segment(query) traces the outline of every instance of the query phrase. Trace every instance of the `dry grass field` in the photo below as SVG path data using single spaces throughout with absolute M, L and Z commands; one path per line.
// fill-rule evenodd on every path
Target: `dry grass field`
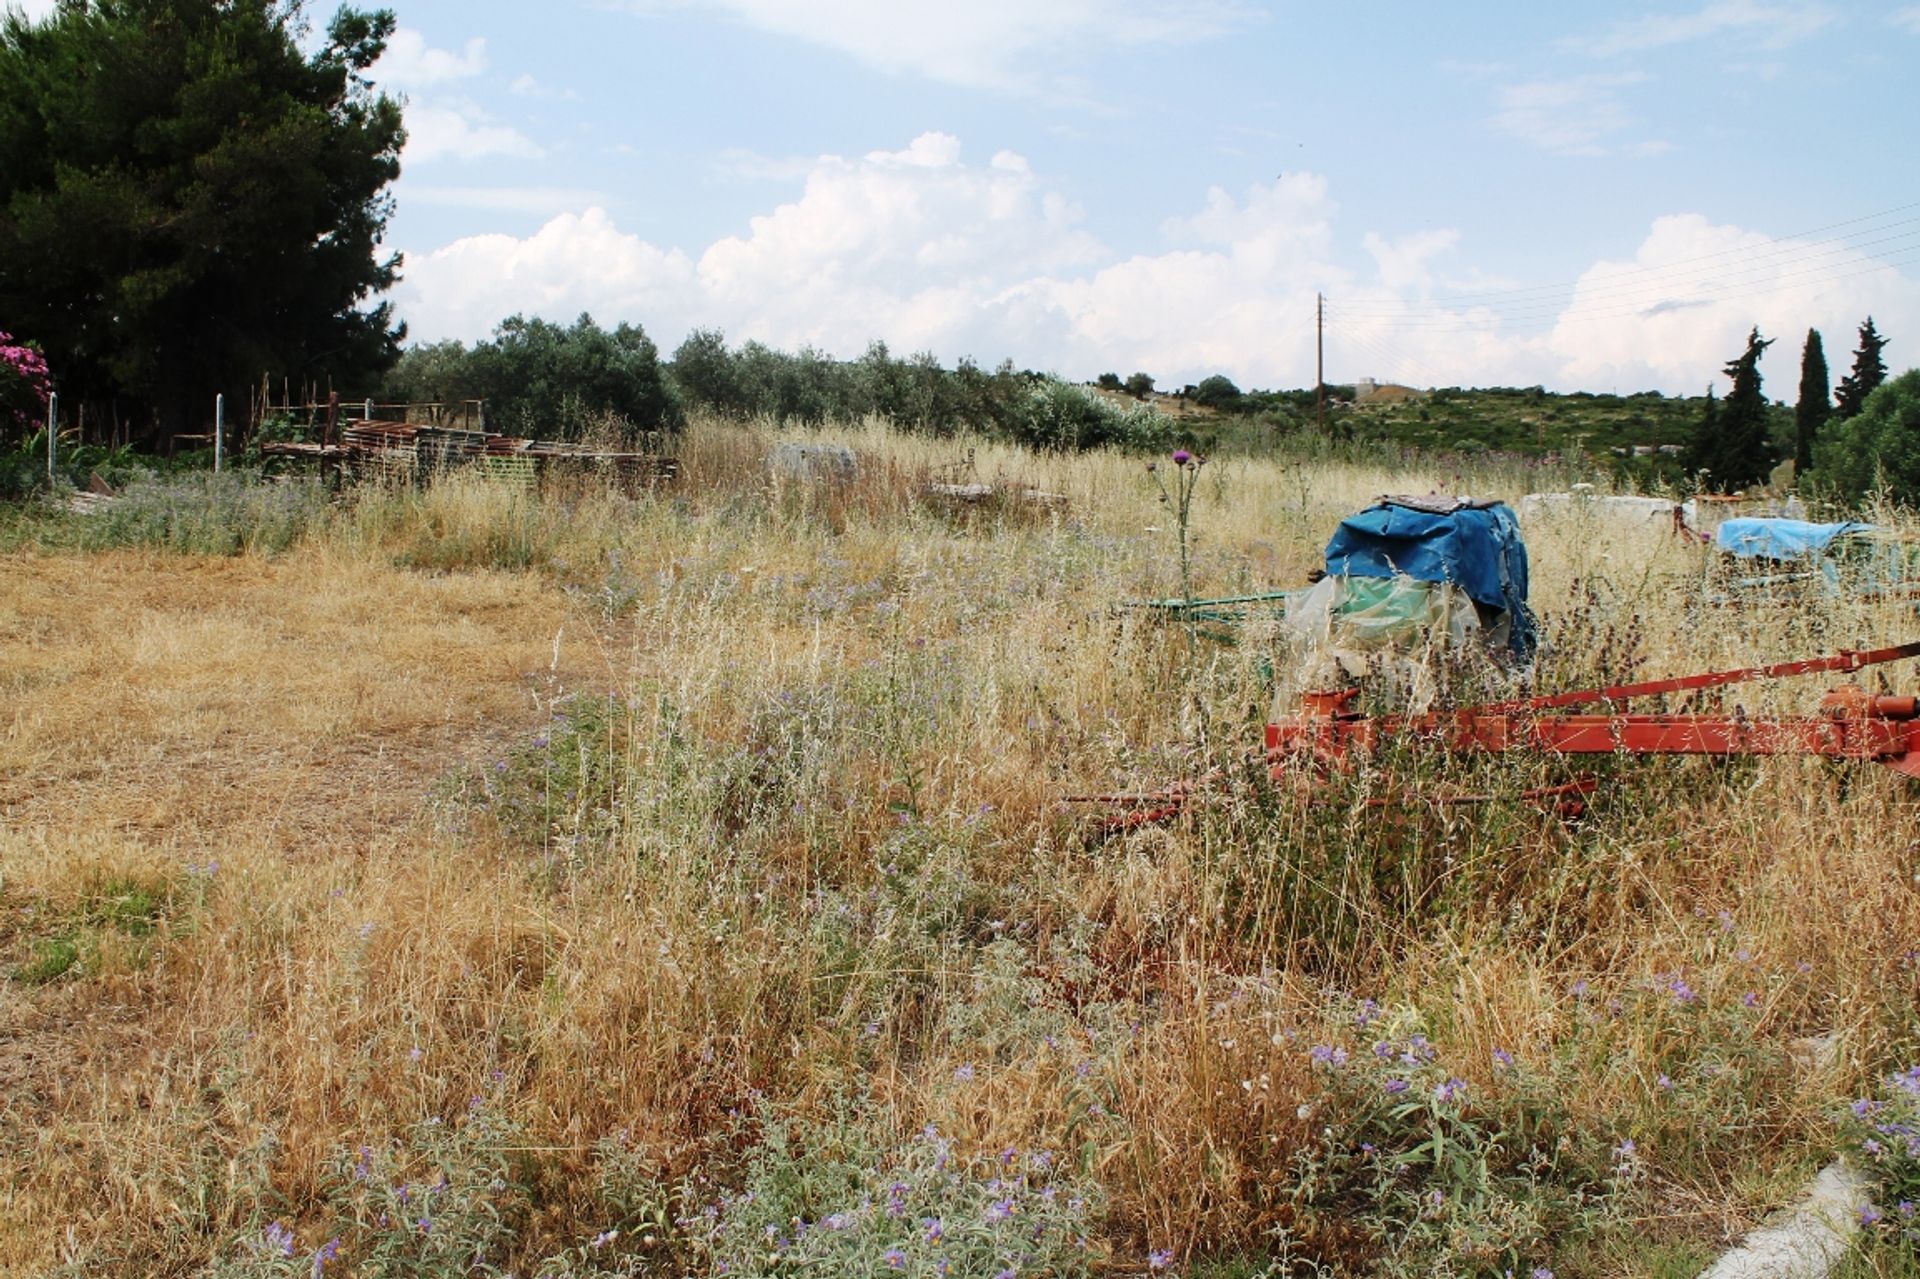
M 847 426 L 862 469 L 841 489 L 766 475 L 764 435 L 703 423 L 685 440 L 682 481 L 651 498 L 584 490 L 530 495 L 468 479 L 328 504 L 282 549 L 202 556 L 129 515 L 111 536 L 47 515 L 15 527 L 0 579 L 0 1273 L 30 1275 L 1199 1274 L 1688 1274 L 1846 1143 L 1847 1106 L 1916 1060 L 1920 893 L 1915 784 L 1888 771 L 1795 760 L 1606 760 L 1589 819 L 1568 828 L 1519 797 L 1571 771 L 1543 760 L 1396 757 L 1310 787 L 1237 787 L 1173 824 L 1100 842 L 1062 798 L 1244 768 L 1294 656 L 1257 630 L 1230 647 L 1116 605 L 1178 590 L 1175 531 L 1139 458 L 1037 457 L 977 444 L 976 469 L 1069 495 L 1067 512 L 928 510 L 915 488 L 960 448 Z M 1663 530 L 1573 516 L 1528 527 L 1545 689 L 1672 674 L 1915 638 L 1912 603 L 1820 593 L 1756 609 L 1713 607 L 1731 571 Z M 1299 585 L 1338 519 L 1388 491 L 1515 496 L 1568 474 L 1294 458 L 1210 462 L 1194 499 L 1195 584 L 1204 595 Z M 1825 684 L 1805 679 L 1725 696 L 1749 711 L 1811 711 Z M 1488 794 L 1471 809 L 1368 801 L 1446 784 Z M 1900 1274 L 1898 1238 L 1862 1266 Z

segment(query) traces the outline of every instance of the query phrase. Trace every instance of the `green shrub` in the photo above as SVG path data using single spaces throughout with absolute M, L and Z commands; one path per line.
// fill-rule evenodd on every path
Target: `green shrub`
M 131 485 L 117 500 L 90 521 L 85 539 L 94 549 L 133 546 L 204 555 L 274 554 L 286 551 L 330 517 L 326 489 L 314 482 L 260 483 L 257 474 L 238 470 L 217 474 L 204 473 L 152 478 Z
M 1089 1243 L 1098 1205 L 1095 1189 L 1050 1152 L 1011 1150 L 968 1158 L 931 1126 L 900 1146 L 886 1144 L 872 1126 L 842 1112 L 833 1123 L 805 1123 L 777 1114 L 766 1122 L 762 1139 L 749 1156 L 744 1188 L 696 1211 L 683 1223 L 696 1251 L 709 1262 L 711 1271 L 745 1279 L 806 1274 L 883 1277 L 897 1274 L 978 1278 L 1043 1273 L 1061 1279 L 1092 1273 Z
M 1861 1211 L 1861 1222 L 1870 1228 L 1869 1244 L 1876 1248 L 1890 1248 L 1920 1260 L 1920 1064 L 1885 1078 L 1879 1096 L 1854 1100 L 1841 1121 L 1844 1142 L 1863 1170 L 1878 1184 L 1875 1202 Z

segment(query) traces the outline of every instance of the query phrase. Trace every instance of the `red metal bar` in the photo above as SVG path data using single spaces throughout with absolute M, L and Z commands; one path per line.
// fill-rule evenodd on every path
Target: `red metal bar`
M 1478 709 L 1490 711 L 1544 710 L 1716 687 L 1757 680 L 1823 672 L 1852 672 L 1867 666 L 1920 656 L 1920 641 L 1905 644 L 1872 650 L 1845 650 L 1829 656 L 1659 680 L 1644 683 L 1578 691 L 1483 705 Z
M 1860 760 L 1890 759 L 1920 749 L 1920 721 L 1872 716 L 1758 720 L 1732 716 L 1638 715 L 1535 716 L 1474 710 L 1407 717 L 1394 716 L 1354 719 L 1305 718 L 1268 724 L 1266 738 L 1271 756 L 1307 754 L 1339 760 L 1352 751 L 1373 751 L 1390 738 L 1409 736 L 1451 750 L 1499 752 L 1526 748 L 1552 754 L 1801 754 Z

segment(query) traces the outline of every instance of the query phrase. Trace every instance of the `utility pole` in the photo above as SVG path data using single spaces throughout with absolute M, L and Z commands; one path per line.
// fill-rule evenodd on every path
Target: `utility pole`
M 1316 402 L 1317 428 L 1321 435 L 1325 435 L 1324 326 L 1324 295 L 1316 292 Z

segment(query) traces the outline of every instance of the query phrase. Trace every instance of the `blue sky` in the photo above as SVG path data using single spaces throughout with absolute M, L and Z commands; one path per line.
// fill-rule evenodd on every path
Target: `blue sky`
M 1920 177 L 1911 156 L 1920 101 L 1920 5 L 1744 0 L 1599 5 L 1259 3 L 1253 0 L 546 0 L 398 0 L 399 32 L 375 79 L 406 98 L 411 136 L 388 240 L 408 260 L 396 300 L 416 339 L 478 338 L 509 312 L 639 322 L 669 351 L 693 327 L 852 357 L 869 342 L 1086 376 L 1142 369 L 1173 386 L 1218 371 L 1254 387 L 1311 383 L 1314 294 L 1327 294 L 1329 379 L 1392 378 L 1421 385 L 1545 383 L 1558 389 L 1699 391 L 1755 325 L 1781 340 L 1764 366 L 1772 394 L 1790 397 L 1805 329 L 1822 328 L 1832 363 L 1844 367 L 1860 318 L 1874 314 L 1896 369 L 1920 361 Z

